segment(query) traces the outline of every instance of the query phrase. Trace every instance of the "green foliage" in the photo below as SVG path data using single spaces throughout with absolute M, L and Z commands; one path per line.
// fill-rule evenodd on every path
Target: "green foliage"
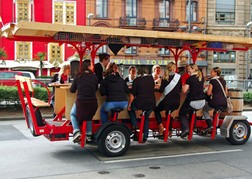
M 243 94 L 244 102 L 249 103 L 251 103 L 252 101 L 252 92 L 244 92 Z
M 19 97 L 17 92 L 17 88 L 16 87 L 4 86 L 0 86 L 0 102 L 6 101 L 9 102 L 14 102 L 19 101 Z
M 20 99 L 19 98 L 17 87 L 4 86 L 0 86 L 0 102 L 4 102 L 4 104 L 15 103 L 15 104 L 19 104 Z M 43 87 L 37 87 L 35 88 L 34 89 L 34 97 L 36 98 L 47 102 L 48 100 L 48 95 L 47 90 Z M 48 89 L 51 91 L 51 88 Z

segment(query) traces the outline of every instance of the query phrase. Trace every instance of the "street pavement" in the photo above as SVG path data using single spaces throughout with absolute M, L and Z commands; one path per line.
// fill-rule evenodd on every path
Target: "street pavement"
M 50 142 L 42 136 L 38 137 L 33 137 L 27 128 L 24 120 L 2 120 L 0 123 L 0 176 L 5 179 L 22 178 L 50 178 L 54 179 L 91 178 L 114 179 L 144 178 L 153 179 L 151 178 L 194 179 L 202 178 L 211 179 L 223 178 L 228 179 L 247 179 L 252 178 L 252 157 L 251 153 L 252 147 L 252 139 L 250 138 L 246 144 L 237 146 L 229 144 L 222 136 L 218 135 L 214 141 L 207 137 L 193 136 L 193 140 L 189 142 L 178 137 L 174 136 L 166 143 L 162 142 L 161 140 L 150 138 L 145 145 L 132 141 L 128 152 L 123 157 L 110 158 L 102 156 L 99 152 L 96 144 L 86 145 L 83 150 L 76 144 L 70 141 Z M 246 111 L 242 113 L 252 122 L 252 111 Z

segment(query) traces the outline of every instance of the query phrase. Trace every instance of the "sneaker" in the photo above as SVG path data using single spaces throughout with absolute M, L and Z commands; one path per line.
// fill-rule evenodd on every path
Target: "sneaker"
M 73 136 L 73 141 L 74 143 L 78 143 L 80 141 L 81 135 L 80 131 L 78 131 L 74 133 Z
M 91 135 L 87 135 L 86 137 L 86 141 L 89 142 L 93 141 L 92 140 L 92 136 Z
M 189 132 L 187 129 L 186 131 L 182 132 L 180 136 L 182 138 L 184 138 L 188 136 Z
M 143 138 L 143 139 L 142 143 L 146 143 L 147 139 L 148 138 Z
M 207 132 L 213 129 L 213 126 L 211 126 L 207 128 L 203 131 L 206 132 Z

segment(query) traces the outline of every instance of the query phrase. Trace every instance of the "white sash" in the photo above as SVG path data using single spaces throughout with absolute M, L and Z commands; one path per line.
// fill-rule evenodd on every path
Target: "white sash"
M 164 91 L 161 96 L 159 100 L 156 102 L 156 106 L 158 106 L 160 102 L 164 99 L 167 94 L 171 92 L 179 81 L 179 80 L 181 76 L 182 75 L 180 75 L 176 73 L 175 74 L 175 75 L 171 82 L 165 87 Z

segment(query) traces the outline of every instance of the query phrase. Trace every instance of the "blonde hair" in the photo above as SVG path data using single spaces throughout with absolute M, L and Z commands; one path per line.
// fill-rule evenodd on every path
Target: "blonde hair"
M 63 73 L 64 75 L 64 73 L 67 69 L 71 70 L 70 65 L 66 64 L 67 65 L 63 65 L 60 70 L 59 73 L 58 78 L 60 79 L 62 75 Z
M 188 66 L 193 69 L 194 69 L 197 77 L 198 77 L 199 81 L 203 80 L 202 79 L 202 74 L 197 65 L 195 64 L 189 64 Z
M 165 80 L 169 80 L 169 72 L 176 71 L 176 66 L 174 62 L 169 62 L 166 67 L 164 78 Z
M 158 65 L 154 65 L 152 68 L 152 73 L 154 73 L 155 69 L 158 68 L 162 68 Z

